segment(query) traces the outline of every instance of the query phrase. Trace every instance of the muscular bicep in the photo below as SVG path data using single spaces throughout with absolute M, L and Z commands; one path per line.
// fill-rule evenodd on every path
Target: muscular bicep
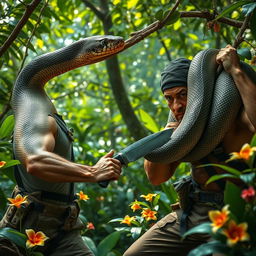
M 47 151 L 52 152 L 54 148 L 55 144 L 55 138 L 57 130 L 57 126 L 55 120 L 45 112 L 41 112 L 33 113 L 33 108 L 29 108 L 27 112 L 22 115 L 21 114 L 17 115 L 14 136 L 14 151 L 16 158 L 20 160 L 22 164 L 26 165 L 27 158 L 32 155 L 37 155 L 43 151 Z

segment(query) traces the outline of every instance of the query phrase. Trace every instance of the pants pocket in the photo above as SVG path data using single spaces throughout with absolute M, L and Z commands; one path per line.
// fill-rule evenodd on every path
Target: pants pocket
M 157 222 L 156 226 L 157 224 L 159 228 L 166 228 L 168 226 L 172 226 L 177 222 L 178 216 L 177 218 L 177 213 L 175 212 L 173 212 L 167 215 L 158 222 Z

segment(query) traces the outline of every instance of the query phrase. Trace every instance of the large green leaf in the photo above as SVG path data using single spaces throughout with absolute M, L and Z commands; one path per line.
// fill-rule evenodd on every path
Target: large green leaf
M 0 169 L 5 169 L 16 165 L 20 164 L 20 161 L 18 160 L 9 160 L 11 161 L 7 161 L 6 164 Z
M 13 242 L 17 245 L 23 248 L 27 247 L 26 246 L 26 239 L 27 241 L 26 235 L 21 233 L 14 229 L 10 228 L 2 228 L 4 229 L 0 229 L 0 236 L 5 237 L 12 241 Z
M 180 17 L 180 13 L 177 11 L 175 11 L 168 19 L 166 23 L 166 25 L 170 25 L 175 23 Z M 164 13 L 164 17 L 165 16 L 167 15 L 169 11 L 167 11 Z
M 138 112 L 139 115 L 141 120 L 144 124 L 147 129 L 153 132 L 158 132 L 159 130 L 159 128 L 157 124 L 151 116 L 146 112 L 142 109 L 139 109 Z
M 224 255 L 228 255 L 230 248 L 229 248 L 224 244 L 217 241 L 211 241 L 211 242 L 203 244 L 192 250 L 188 255 L 189 256 L 201 256 L 212 255 L 212 253 L 223 253 Z
M 245 207 L 245 202 L 241 197 L 241 189 L 237 186 L 234 184 L 230 182 L 227 182 L 224 194 L 224 201 L 226 205 L 229 205 L 229 208 L 233 215 L 240 221 L 244 220 L 243 219 Z
M 97 248 L 98 252 L 98 256 L 106 256 L 108 252 L 110 252 L 115 246 L 119 240 L 120 239 L 120 235 L 121 233 L 117 231 L 115 231 L 102 240 L 99 244 Z
M 217 180 L 219 180 L 225 178 L 234 178 L 238 179 L 238 177 L 234 175 L 227 173 L 223 173 L 225 174 L 221 174 L 215 175 L 208 179 L 208 180 L 206 184 L 208 184 Z
M 82 236 L 83 241 L 84 241 L 89 248 L 94 254 L 96 256 L 98 255 L 97 249 L 95 244 L 93 240 L 89 237 L 85 236 Z
M 228 6 L 218 15 L 216 15 L 218 16 L 214 19 L 217 20 L 222 17 L 226 15 L 231 13 L 232 12 L 236 10 L 240 7 L 251 2 L 252 1 L 248 0 L 246 1 L 239 1 L 232 4 Z
M 199 167 L 213 166 L 218 167 L 238 177 L 240 177 L 238 176 L 242 173 L 241 172 L 235 169 L 224 165 L 216 164 L 206 164 L 198 166 Z
M 256 3 L 250 3 L 245 5 L 244 5 L 242 9 L 242 13 L 246 16 L 250 14 L 252 11 L 253 13 L 253 11 L 256 7 Z
M 183 235 L 183 239 L 192 234 L 203 233 L 207 233 L 207 234 L 211 233 L 212 228 L 211 227 L 211 223 L 209 222 L 205 222 L 190 229 Z
M 0 128 L 0 139 L 6 138 L 11 136 L 12 132 L 13 132 L 14 124 L 14 117 L 15 116 L 11 115 L 7 117 L 2 124 Z
M 244 58 L 250 60 L 251 60 L 252 57 L 251 52 L 249 48 L 240 48 L 242 49 L 238 49 L 237 52 L 244 60 Z
M 253 146 L 251 147 L 256 146 L 256 134 L 254 134 L 253 138 L 251 140 L 250 145 Z

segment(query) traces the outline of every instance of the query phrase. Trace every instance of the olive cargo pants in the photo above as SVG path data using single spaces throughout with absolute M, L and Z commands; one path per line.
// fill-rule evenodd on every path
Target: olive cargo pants
M 180 220 L 182 213 L 182 209 L 177 209 L 177 210 L 169 214 L 159 221 L 137 240 L 130 246 L 124 254 L 124 256 L 186 256 L 194 248 L 210 240 L 210 236 L 206 234 L 194 234 L 189 236 L 185 239 L 181 241 L 180 228 Z M 193 206 L 192 210 L 188 218 L 188 229 L 189 229 L 204 222 L 208 222 L 208 211 L 215 209 L 211 206 L 197 202 Z

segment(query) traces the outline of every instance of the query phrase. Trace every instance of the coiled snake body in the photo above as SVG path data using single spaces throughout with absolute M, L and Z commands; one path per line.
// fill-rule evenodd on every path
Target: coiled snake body
M 216 78 L 216 73 L 217 65 L 215 60 L 218 50 L 212 49 L 199 52 L 195 57 L 191 63 L 188 76 L 188 101 L 186 111 L 182 121 L 178 128 L 174 132 L 169 142 L 146 156 L 145 158 L 151 161 L 169 163 L 176 161 L 196 161 L 210 153 L 220 142 L 236 117 L 241 105 L 241 99 L 232 78 L 224 71 Z M 87 38 L 74 43 L 57 51 L 40 56 L 29 63 L 22 71 L 18 77 L 13 90 L 12 104 L 15 116 L 16 122 L 14 134 L 14 148 L 16 157 L 24 163 L 26 155 L 34 153 L 41 148 L 42 142 L 37 134 L 43 134 L 47 132 L 48 128 L 47 116 L 51 113 L 56 113 L 54 106 L 48 97 L 44 89 L 45 83 L 54 77 L 78 67 L 91 64 L 105 59 L 109 56 L 120 51 L 124 48 L 124 42 L 122 38 L 111 36 L 98 36 Z M 251 79 L 256 82 L 256 74 L 251 67 L 246 64 L 241 63 L 243 67 Z
M 145 157 L 147 159 L 154 162 L 171 163 L 177 161 L 187 161 L 191 162 L 199 160 L 207 155 L 214 150 L 217 145 L 221 142 L 224 136 L 231 126 L 235 119 L 242 104 L 240 96 L 232 77 L 224 71 L 217 77 L 217 65 L 215 61 L 218 49 L 208 49 L 200 52 L 195 56 L 191 63 L 188 74 L 188 98 L 186 110 L 183 118 L 180 124 L 173 134 L 169 142 L 164 145 Z M 241 63 L 242 68 L 252 80 L 256 83 L 256 74 L 250 66 L 242 62 Z M 174 121 L 171 114 L 168 121 Z
M 21 72 L 18 77 L 14 86 L 12 100 L 12 105 L 15 117 L 14 144 L 14 152 L 17 159 L 24 163 L 28 154 L 33 154 L 42 149 L 42 135 L 47 134 L 49 124 L 47 119 L 49 114 L 53 114 L 57 112 L 54 106 L 44 90 L 44 85 L 52 78 L 73 69 L 86 65 L 101 61 L 114 54 L 122 50 L 124 46 L 124 41 L 121 37 L 113 36 L 93 36 L 75 42 L 68 46 L 47 54 L 41 55 L 30 62 Z

